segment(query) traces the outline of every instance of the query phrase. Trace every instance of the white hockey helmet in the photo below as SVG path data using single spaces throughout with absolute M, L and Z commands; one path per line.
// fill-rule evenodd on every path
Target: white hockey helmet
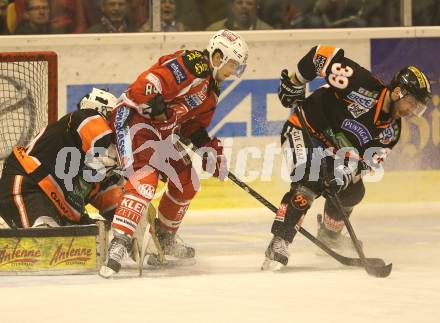
M 244 39 L 240 37 L 237 33 L 229 30 L 224 29 L 215 33 L 213 37 L 210 40 L 207 49 L 209 56 L 210 63 L 213 68 L 213 73 L 214 79 L 218 70 L 221 68 L 231 59 L 239 63 L 234 73 L 235 77 L 240 77 L 244 72 L 246 68 L 246 64 L 248 56 L 248 47 Z M 221 63 L 218 67 L 214 67 L 212 59 L 214 54 L 217 50 L 223 55 Z
M 117 105 L 119 100 L 111 93 L 101 89 L 93 88 L 91 92 L 83 97 L 78 104 L 78 109 L 93 109 L 101 114 L 106 117 L 108 117 L 111 110 Z

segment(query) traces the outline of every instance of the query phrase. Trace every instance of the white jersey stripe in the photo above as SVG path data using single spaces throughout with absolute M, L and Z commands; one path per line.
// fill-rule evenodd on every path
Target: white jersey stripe
M 22 188 L 23 176 L 19 175 L 18 175 L 14 177 L 13 190 L 14 201 L 18 210 L 22 224 L 23 228 L 28 228 L 29 226 L 29 222 L 24 201 L 22 194 Z

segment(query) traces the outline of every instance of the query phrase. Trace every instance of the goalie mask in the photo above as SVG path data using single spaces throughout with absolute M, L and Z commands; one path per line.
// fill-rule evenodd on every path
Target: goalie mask
M 102 115 L 107 118 L 114 107 L 118 104 L 119 100 L 111 93 L 101 89 L 93 88 L 93 90 L 88 94 L 84 96 L 78 104 L 78 109 L 94 109 Z
M 234 75 L 239 78 L 244 72 L 246 68 L 246 64 L 248 56 L 248 47 L 244 39 L 240 37 L 237 33 L 229 30 L 220 30 L 211 38 L 207 48 L 209 55 L 209 59 L 210 63 L 213 68 L 213 75 L 215 79 L 217 71 L 223 67 L 229 60 L 235 60 L 238 64 L 235 70 Z M 213 56 L 215 52 L 219 52 L 222 56 L 221 64 L 216 67 L 213 64 Z

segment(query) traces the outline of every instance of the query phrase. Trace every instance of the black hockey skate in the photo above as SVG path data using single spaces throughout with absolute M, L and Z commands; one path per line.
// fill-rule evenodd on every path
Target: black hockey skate
M 110 244 L 107 260 L 106 264 L 102 266 L 99 272 L 99 275 L 104 278 L 109 278 L 115 274 L 119 272 L 123 260 L 125 256 L 131 248 L 132 244 L 132 238 L 126 234 L 114 232 L 114 236 Z
M 322 213 L 317 215 L 318 226 L 317 239 L 324 243 L 327 246 L 332 249 L 343 251 L 355 251 L 353 243 L 350 236 L 342 233 L 343 230 L 338 231 L 338 232 L 328 229 L 324 223 Z M 363 245 L 361 241 L 359 241 L 361 249 Z
M 191 247 L 186 245 L 180 237 L 175 232 L 167 231 L 161 228 L 158 220 L 156 217 L 155 222 L 155 228 L 154 232 L 158 242 L 165 256 L 170 256 L 175 259 L 166 258 L 168 259 L 161 259 L 159 253 L 151 253 L 146 263 L 151 266 L 158 266 L 165 265 L 169 263 L 194 264 L 195 249 Z M 154 239 L 151 239 L 149 243 L 154 243 Z
M 282 238 L 278 236 L 274 236 L 271 241 L 265 253 L 266 258 L 261 268 L 263 270 L 280 270 L 283 266 L 287 265 L 289 256 L 288 249 L 289 242 L 286 241 Z

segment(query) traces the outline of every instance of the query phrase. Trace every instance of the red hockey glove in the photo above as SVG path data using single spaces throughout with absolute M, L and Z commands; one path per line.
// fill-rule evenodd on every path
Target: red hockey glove
M 222 182 L 228 175 L 227 160 L 223 153 L 223 147 L 221 141 L 215 137 L 209 141 L 204 147 L 209 149 L 202 149 L 203 152 L 202 157 L 202 167 L 204 171 L 211 173 L 214 177 L 218 177 Z
M 165 120 L 152 120 L 151 123 L 154 128 L 160 133 L 161 139 L 164 139 L 174 132 L 176 132 L 176 129 L 178 125 L 177 115 L 175 111 L 173 110 L 168 110 L 167 113 L 167 119 Z

